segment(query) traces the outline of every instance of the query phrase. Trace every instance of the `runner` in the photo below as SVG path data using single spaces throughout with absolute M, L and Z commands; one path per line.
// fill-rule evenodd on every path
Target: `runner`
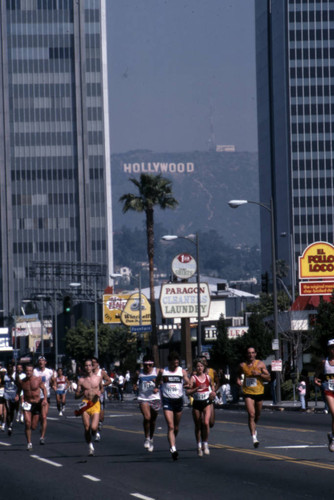
M 4 395 L 4 379 L 6 372 L 6 370 L 3 366 L 1 362 L 0 363 L 0 427 L 1 431 L 5 432 L 6 414 L 6 409 Z
M 257 437 L 256 424 L 259 419 L 263 403 L 264 391 L 263 381 L 270 381 L 270 375 L 263 361 L 256 359 L 256 350 L 252 347 L 247 348 L 247 361 L 240 364 L 238 372 L 237 383 L 240 387 L 242 386 L 245 403 L 248 414 L 248 424 L 255 449 L 260 445 Z M 245 375 L 242 382 L 241 375 Z
M 211 383 L 211 387 L 214 392 L 216 392 L 219 386 L 219 378 L 217 372 L 212 368 L 208 366 L 208 361 L 206 357 L 206 356 L 201 355 L 200 358 L 205 367 L 205 373 L 210 377 Z M 213 427 L 215 423 L 215 408 L 214 403 L 210 405 L 210 420 L 209 422 L 210 428 L 214 428 Z
M 14 414 L 15 410 L 17 411 L 19 404 L 19 390 L 15 380 L 14 366 L 12 363 L 8 363 L 7 368 L 7 372 L 4 377 L 4 397 L 6 409 L 6 420 L 8 433 L 9 437 L 12 433 L 13 427 Z
M 314 381 L 317 386 L 322 387 L 331 417 L 332 421 L 331 426 L 332 429 L 330 433 L 328 433 L 328 448 L 330 452 L 334 452 L 334 339 L 330 339 L 327 344 L 328 356 L 326 359 L 322 360 L 320 367 L 316 371 Z
M 39 356 L 38 361 L 38 366 L 34 370 L 34 376 L 40 377 L 46 389 L 47 394 L 46 405 L 44 404 L 42 405 L 42 409 L 40 417 L 41 425 L 41 429 L 40 444 L 43 445 L 45 444 L 45 437 L 47 425 L 47 417 L 49 409 L 50 399 L 50 385 L 54 387 L 54 379 L 53 370 L 45 367 L 47 362 L 45 356 Z M 41 391 L 41 399 L 45 398 L 44 397 L 44 393 L 45 392 Z
M 134 382 L 134 390 L 139 390 L 138 397 L 139 407 L 143 417 L 143 424 L 145 439 L 144 446 L 149 452 L 153 452 L 154 448 L 153 439 L 155 429 L 156 421 L 161 405 L 160 393 L 156 385 L 157 373 L 152 356 L 146 355 L 143 359 L 143 369 L 136 376 Z
M 202 359 L 200 359 L 195 360 L 194 365 L 196 372 L 190 379 L 190 387 L 187 391 L 188 394 L 193 396 L 193 410 L 192 412 L 195 425 L 195 434 L 197 445 L 197 450 L 198 456 L 203 457 L 203 451 L 206 456 L 210 454 L 208 439 L 210 428 L 210 420 L 211 412 L 210 408 L 213 404 L 216 394 L 211 388 L 211 380 L 208 374 L 205 373 L 205 365 Z
M 100 368 L 99 362 L 97 358 L 93 356 L 92 361 L 93 373 L 98 376 L 102 377 L 102 381 L 103 387 L 100 397 L 100 405 L 101 407 L 98 427 L 98 431 L 95 436 L 95 441 L 100 441 L 101 437 L 100 432 L 98 432 L 102 430 L 102 426 L 104 421 L 105 399 L 105 388 L 112 383 L 111 379 L 104 368 Z
M 19 422 L 24 423 L 24 416 L 22 407 L 23 397 L 23 392 L 21 389 L 19 396 L 19 403 L 17 409 L 16 421 Z M 15 380 L 17 375 L 22 381 L 26 376 L 26 375 L 24 371 L 22 363 L 18 363 L 16 367 Z
M 66 393 L 70 385 L 68 378 L 63 373 L 63 368 L 58 368 L 57 372 L 57 376 L 55 377 L 54 382 L 53 388 L 56 393 L 56 398 L 57 408 L 60 416 L 62 416 L 65 411 L 66 399 Z
M 168 366 L 163 369 L 160 369 L 157 377 L 156 386 L 157 388 L 161 384 L 162 401 L 164 414 L 168 428 L 167 438 L 170 445 L 170 452 L 173 460 L 177 460 L 178 456 L 178 452 L 176 448 L 176 437 L 178 433 L 180 420 L 182 415 L 183 405 L 183 385 L 189 386 L 189 380 L 186 371 L 179 366 L 180 362 L 179 354 L 176 352 L 171 352 L 168 357 Z
M 103 388 L 102 385 L 102 377 L 94 374 L 93 371 L 92 362 L 90 359 L 85 361 L 84 369 L 85 369 L 83 377 L 79 377 L 77 389 L 75 393 L 75 398 L 78 399 L 83 397 L 83 399 L 79 409 L 75 413 L 76 416 L 82 415 L 82 419 L 84 427 L 84 431 L 85 439 L 89 447 L 89 456 L 94 456 L 94 447 L 92 441 L 92 437 L 95 438 L 98 429 L 100 410 L 100 396 Z
M 35 376 L 33 373 L 34 369 L 32 364 L 28 364 L 26 367 L 26 378 L 22 380 L 17 375 L 16 379 L 19 389 L 23 390 L 23 396 L 24 400 L 22 404 L 24 413 L 25 431 L 27 442 L 27 450 L 32 451 L 31 431 L 36 429 L 44 407 L 45 410 L 47 404 L 47 392 L 45 386 L 40 377 Z M 41 400 L 41 391 L 43 393 L 43 397 Z

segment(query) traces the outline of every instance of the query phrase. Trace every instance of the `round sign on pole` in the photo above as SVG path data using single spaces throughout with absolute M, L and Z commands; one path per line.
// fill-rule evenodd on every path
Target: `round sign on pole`
M 184 279 L 188 279 L 194 275 L 196 271 L 197 267 L 196 261 L 190 254 L 186 253 L 182 253 L 177 255 L 172 262 L 172 271 L 177 278 Z

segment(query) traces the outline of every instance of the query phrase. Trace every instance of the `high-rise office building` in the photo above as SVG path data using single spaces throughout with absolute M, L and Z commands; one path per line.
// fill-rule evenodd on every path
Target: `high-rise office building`
M 297 259 L 308 245 L 316 241 L 333 242 L 334 220 L 334 144 L 333 140 L 334 118 L 334 86 L 332 80 L 334 73 L 334 0 L 256 0 L 256 55 L 257 65 L 260 198 L 262 202 L 269 202 L 272 195 L 275 208 L 277 259 L 283 259 L 297 270 Z M 269 270 L 271 266 L 270 255 L 270 216 L 264 209 L 261 213 L 262 270 Z
M 112 251 L 111 194 L 106 52 L 106 29 L 105 0 L 5 0 L 0 2 L 0 121 L 0 239 L 0 308 L 6 313 L 18 310 L 21 297 L 27 296 L 32 285 L 31 268 L 36 262 L 85 263 L 99 263 L 105 266 L 106 281 L 112 269 Z M 66 286 L 66 276 L 63 275 L 57 286 Z

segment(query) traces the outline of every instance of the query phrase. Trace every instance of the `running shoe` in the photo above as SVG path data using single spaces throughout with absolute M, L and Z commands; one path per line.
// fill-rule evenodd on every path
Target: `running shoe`
M 174 451 L 171 447 L 170 449 L 170 452 L 172 456 L 173 461 L 176 461 L 178 458 L 178 452 L 174 447 Z
M 150 439 L 148 438 L 146 438 L 144 442 L 144 447 L 145 449 L 149 449 L 150 443 Z
M 149 452 L 153 452 L 154 450 L 153 439 L 150 439 L 149 441 L 149 445 L 148 450 Z
M 95 442 L 99 442 L 101 440 L 101 436 L 99 432 L 96 432 L 95 437 Z
M 20 423 L 24 424 L 22 423 L 24 423 L 24 416 L 25 415 L 21 414 L 20 419 Z
M 59 413 L 59 416 L 63 416 L 63 412 L 61 410 Z
M 89 443 L 89 451 L 88 455 L 90 456 L 94 456 L 95 451 L 94 448 L 93 444 L 91 443 Z
M 1 431 L 3 431 L 4 433 L 5 429 L 5 424 L 4 422 L 1 426 Z
M 40 445 L 44 445 L 45 443 L 45 438 L 41 437 L 40 440 Z
M 203 443 L 203 450 L 205 455 L 210 455 L 210 451 L 209 448 L 208 443 Z
M 329 440 L 328 448 L 330 452 L 334 452 L 334 438 L 331 433 L 328 433 L 328 442 Z
M 257 438 L 257 434 L 256 434 L 252 436 L 253 442 L 253 444 L 254 448 L 258 448 L 259 444 L 260 444 Z
M 19 422 L 20 420 L 20 415 L 21 414 L 17 413 L 16 420 L 16 422 Z
M 28 443 L 27 446 L 27 451 L 31 451 L 33 447 L 32 444 L 33 443 Z
M 8 429 L 8 435 L 11 436 L 12 434 L 12 427 L 9 426 Z
M 197 452 L 197 453 L 199 457 L 203 457 L 203 452 L 202 447 L 198 447 Z

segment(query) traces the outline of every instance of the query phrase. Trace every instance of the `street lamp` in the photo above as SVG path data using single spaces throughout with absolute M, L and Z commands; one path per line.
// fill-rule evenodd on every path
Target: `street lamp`
M 197 329 L 197 355 L 199 356 L 202 350 L 201 337 L 201 319 L 200 302 L 201 304 L 200 295 L 200 278 L 199 255 L 199 241 L 198 232 L 194 235 L 184 236 L 170 235 L 166 235 L 161 237 L 162 240 L 169 241 L 177 239 L 184 239 L 190 242 L 195 245 L 196 249 L 196 263 L 197 285 L 197 318 L 198 322 Z
M 274 211 L 273 198 L 271 197 L 270 201 L 270 205 L 264 204 L 260 202 L 253 201 L 247 200 L 232 200 L 227 203 L 232 208 L 237 208 L 242 205 L 250 203 L 257 205 L 266 209 L 271 215 L 271 233 L 272 267 L 273 295 L 274 317 L 274 337 L 278 345 L 278 349 L 275 350 L 275 359 L 278 360 L 280 359 L 280 349 L 278 327 L 278 315 L 277 292 L 277 284 L 276 279 L 277 275 L 276 268 L 276 260 L 275 237 L 275 216 Z M 280 372 L 276 371 L 276 387 L 277 403 L 281 403 L 281 387 Z

